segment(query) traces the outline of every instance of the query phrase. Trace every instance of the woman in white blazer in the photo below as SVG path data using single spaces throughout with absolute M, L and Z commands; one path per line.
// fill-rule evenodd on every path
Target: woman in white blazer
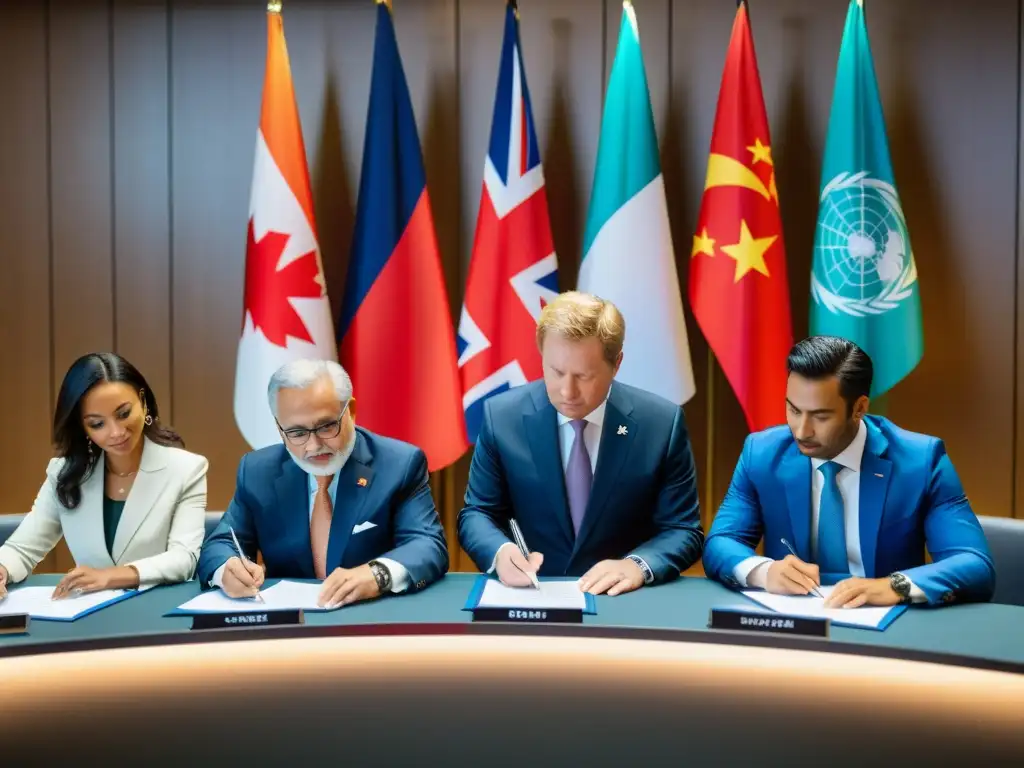
M 77 360 L 68 371 L 61 386 L 54 418 L 53 437 L 58 456 L 50 461 L 45 480 L 29 513 L 0 550 L 0 598 L 6 593 L 6 584 L 23 581 L 64 536 L 76 565 L 55 588 L 54 598 L 106 589 L 129 588 L 190 580 L 193 576 L 204 537 L 208 462 L 204 457 L 185 451 L 180 435 L 160 424 L 156 399 L 141 373 L 125 359 L 110 353 L 92 353 Z

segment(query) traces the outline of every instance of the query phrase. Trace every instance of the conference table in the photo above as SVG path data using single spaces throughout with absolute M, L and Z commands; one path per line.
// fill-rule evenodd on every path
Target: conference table
M 598 596 L 596 615 L 585 615 L 582 624 L 477 623 L 463 607 L 478 574 L 451 573 L 426 589 L 324 613 L 306 612 L 304 625 L 193 630 L 191 617 L 164 615 L 199 593 L 196 582 L 158 587 L 71 622 L 33 621 L 28 634 L 0 637 L 0 760 L 9 765 L 110 762 L 153 765 L 203 765 L 225 760 L 256 765 L 287 765 L 325 759 L 347 765 L 609 765 L 632 761 L 701 765 L 892 764 L 964 760 L 981 765 L 1024 765 L 1024 607 L 990 604 L 914 606 L 883 631 L 833 626 L 829 638 L 710 630 L 711 608 L 754 606 L 742 595 L 703 578 L 684 578 L 617 597 Z M 60 576 L 32 576 L 28 585 L 55 585 Z

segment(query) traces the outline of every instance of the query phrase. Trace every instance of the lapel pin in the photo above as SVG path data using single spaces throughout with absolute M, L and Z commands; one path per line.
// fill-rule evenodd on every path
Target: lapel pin
M 618 428 L 617 434 L 620 435 L 627 435 L 628 431 L 626 426 L 624 425 L 619 425 Z
M 361 487 L 366 487 L 368 484 L 368 480 L 364 477 L 360 477 L 357 481 L 357 485 Z

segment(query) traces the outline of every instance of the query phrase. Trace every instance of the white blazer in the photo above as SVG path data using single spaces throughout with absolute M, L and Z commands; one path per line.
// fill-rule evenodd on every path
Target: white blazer
M 193 577 L 204 537 L 208 462 L 205 457 L 178 448 L 162 446 L 145 438 L 139 470 L 128 496 L 114 538 L 111 555 L 106 546 L 103 516 L 105 457 L 98 461 L 91 474 L 81 485 L 81 500 L 77 508 L 68 510 L 57 499 L 57 478 L 64 461 L 63 457 L 52 459 L 47 467 L 46 478 L 29 513 L 0 550 L 0 563 L 8 572 L 12 583 L 24 580 L 63 536 L 77 565 L 98 568 L 132 565 L 138 570 L 141 585 L 188 581 Z

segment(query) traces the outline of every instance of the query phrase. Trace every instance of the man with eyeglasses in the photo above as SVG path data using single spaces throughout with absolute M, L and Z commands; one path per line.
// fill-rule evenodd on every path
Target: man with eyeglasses
M 323 607 L 335 607 L 392 593 L 421 589 L 445 574 L 449 561 L 445 536 L 429 489 L 426 457 L 420 448 L 356 427 L 351 379 L 340 365 L 332 361 L 302 360 L 285 364 L 270 378 L 268 400 L 284 443 L 245 454 L 239 466 L 234 496 L 220 523 L 202 547 L 197 574 L 203 588 L 220 587 L 230 597 L 253 597 L 266 578 L 316 578 L 324 582 L 318 601 Z M 262 554 L 263 566 L 256 564 L 256 551 Z M 239 558 L 235 537 L 244 557 Z

